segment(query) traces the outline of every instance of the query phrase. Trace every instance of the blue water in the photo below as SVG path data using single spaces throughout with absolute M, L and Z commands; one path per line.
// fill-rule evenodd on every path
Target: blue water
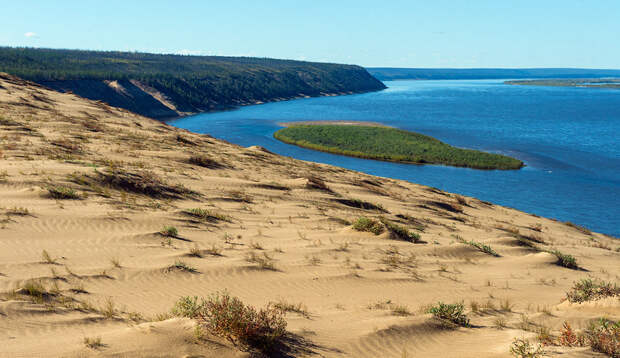
M 402 179 L 478 198 L 540 215 L 573 222 L 604 233 L 620 237 L 620 90 L 563 87 L 523 86 L 506 85 L 500 80 L 448 80 L 444 81 L 400 81 L 386 82 L 388 89 L 379 92 L 347 96 L 312 98 L 250 106 L 231 111 L 201 114 L 172 121 L 172 125 L 219 138 L 244 146 L 259 145 L 277 153 L 305 160 L 331 164 L 380 176 Z M 277 123 L 309 120 L 342 120 L 373 121 L 429 135 L 456 146 L 507 154 L 523 160 L 528 166 L 518 171 L 487 171 L 431 165 L 418 166 L 359 159 L 313 151 L 282 143 L 272 138 L 272 133 L 281 127 Z

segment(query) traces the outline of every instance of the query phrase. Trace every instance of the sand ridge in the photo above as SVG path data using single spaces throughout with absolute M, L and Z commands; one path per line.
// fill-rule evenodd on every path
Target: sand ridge
M 58 93 L 8 75 L 0 74 L 0 357 L 240 357 L 252 355 L 215 336 L 196 342 L 192 320 L 170 317 L 169 310 L 180 296 L 205 296 L 223 289 L 257 307 L 279 300 L 303 305 L 309 314 L 287 313 L 288 328 L 300 341 L 287 356 L 372 357 L 507 357 L 513 337 L 535 337 L 535 330 L 522 328 L 543 326 L 556 333 L 566 320 L 579 329 L 596 317 L 620 318 L 620 304 L 617 298 L 574 305 L 562 300 L 574 281 L 588 277 L 618 282 L 620 256 L 618 240 L 596 233 L 589 233 L 556 221 L 415 184 L 275 155 L 259 147 L 245 148 L 171 126 L 71 94 Z M 360 216 L 384 218 L 417 232 L 423 242 L 416 244 L 353 229 L 350 223 Z M 465 303 L 474 328 L 442 329 L 424 309 L 437 301 Z M 36 302 L 18 293 L 31 280 L 44 284 L 55 296 Z M 588 348 L 549 347 L 547 356 L 580 357 L 599 356 Z M 556 249 L 576 257 L 581 271 L 555 265 L 556 257 L 540 249 Z M 80 199 L 70 200 L 52 198 L 49 189 L 70 188 Z M 459 240 L 488 243 L 501 257 L 492 257 Z M 183 212 L 193 208 L 206 209 L 214 216 L 205 221 Z M 276 269 L 263 269 L 248 257 L 268 257 Z M 102 345 L 93 349 L 85 346 L 84 337 L 100 337 Z M 166 226 L 175 226 L 179 234 L 170 238 L 159 232 Z M 524 247 L 522 235 L 545 243 Z M 179 261 L 196 270 L 192 273 L 174 266 Z M 361 202 L 374 204 L 375 210 L 355 207 Z M 484 307 L 473 313 L 471 303 Z

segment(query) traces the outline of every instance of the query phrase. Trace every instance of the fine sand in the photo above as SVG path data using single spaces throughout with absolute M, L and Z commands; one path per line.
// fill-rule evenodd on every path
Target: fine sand
M 0 357 L 252 357 L 223 338 L 208 335 L 198 341 L 192 320 L 171 317 L 168 313 L 180 296 L 205 296 L 224 289 L 255 307 L 281 301 L 304 306 L 308 314 L 287 313 L 288 330 L 294 338 L 280 354 L 284 356 L 365 357 L 509 357 L 509 346 L 515 337 L 534 338 L 541 327 L 557 335 L 565 320 L 580 330 L 596 317 L 620 318 L 620 302 L 616 297 L 575 305 L 564 300 L 566 291 L 580 278 L 594 277 L 617 283 L 620 272 L 620 241 L 508 208 L 398 180 L 374 177 L 349 170 L 282 157 L 258 147 L 243 148 L 205 135 L 195 134 L 75 95 L 58 93 L 0 73 Z M 423 243 L 416 244 L 353 229 L 350 222 L 361 216 L 374 217 L 381 215 L 420 234 Z M 436 302 L 465 302 L 473 328 L 442 328 L 425 309 Z M 600 357 L 588 347 L 572 348 L 549 346 L 548 357 Z M 551 248 L 576 257 L 580 271 L 557 266 Z M 489 244 L 501 257 L 490 256 L 458 241 L 457 237 Z M 81 197 L 76 200 L 54 199 L 48 188 L 68 187 Z M 182 213 L 188 208 L 204 208 L 220 218 L 200 220 Z M 34 281 L 44 285 L 48 293 L 37 298 L 27 295 L 24 288 Z M 252 254 L 270 257 L 275 269 L 270 270 L 246 259 Z M 356 208 L 357 199 L 385 208 L 384 212 Z M 158 233 L 165 226 L 176 226 L 179 235 L 170 238 Z M 193 154 L 209 158 L 202 167 L 188 161 Z M 89 349 L 84 343 L 84 338 L 101 338 L 101 345 Z M 197 271 L 189 272 L 172 266 L 180 260 Z M 471 303 L 481 306 L 475 313 L 471 309 Z M 544 243 L 526 246 L 533 239 Z M 201 257 L 189 255 L 194 248 Z

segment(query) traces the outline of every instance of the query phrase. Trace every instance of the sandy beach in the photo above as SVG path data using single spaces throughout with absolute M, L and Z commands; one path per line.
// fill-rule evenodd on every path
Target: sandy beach
M 292 304 L 301 309 L 286 313 L 287 329 L 295 339 L 279 356 L 360 357 L 510 357 L 509 348 L 514 339 L 524 337 L 535 341 L 541 331 L 557 336 L 566 321 L 579 330 L 598 317 L 620 319 L 620 302 L 616 296 L 579 304 L 566 301 L 566 292 L 580 279 L 593 278 L 617 283 L 620 272 L 620 241 L 567 224 L 433 188 L 276 155 L 257 147 L 244 148 L 204 135 L 195 134 L 102 103 L 55 91 L 0 73 L 0 357 L 246 357 L 257 356 L 210 332 L 197 339 L 194 320 L 171 316 L 169 312 L 180 296 L 206 296 L 223 290 L 258 308 L 271 302 Z M 426 310 L 436 302 L 464 303 L 472 327 L 443 328 Z M 395 239 L 388 229 L 378 235 L 352 228 L 358 217 L 381 218 L 419 234 L 419 244 Z M 545 346 L 548 357 L 604 357 L 589 347 Z M 578 270 L 558 265 L 553 249 L 577 258 Z M 496 258 L 465 242 L 485 243 L 494 249 Z M 27 293 L 33 283 L 45 290 L 38 298 Z M 208 217 L 188 215 L 190 209 L 204 209 Z M 100 339 L 100 344 L 90 347 L 85 339 Z

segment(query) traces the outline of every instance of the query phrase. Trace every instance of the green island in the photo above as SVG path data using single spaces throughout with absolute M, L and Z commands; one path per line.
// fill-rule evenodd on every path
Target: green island
M 527 80 L 517 80 L 505 81 L 504 84 L 515 85 L 549 86 L 560 87 L 573 87 L 596 88 L 616 89 L 620 89 L 620 79 L 616 78 L 582 78 L 580 79 L 549 79 Z
M 457 148 L 431 137 L 417 133 L 383 126 L 353 125 L 323 124 L 301 125 L 293 124 L 275 132 L 274 137 L 283 142 L 310 149 L 331 153 L 368 159 L 415 164 L 437 164 L 478 169 L 498 169 L 502 170 L 519 169 L 523 167 L 524 163 L 517 159 L 502 155 L 467 149 Z

